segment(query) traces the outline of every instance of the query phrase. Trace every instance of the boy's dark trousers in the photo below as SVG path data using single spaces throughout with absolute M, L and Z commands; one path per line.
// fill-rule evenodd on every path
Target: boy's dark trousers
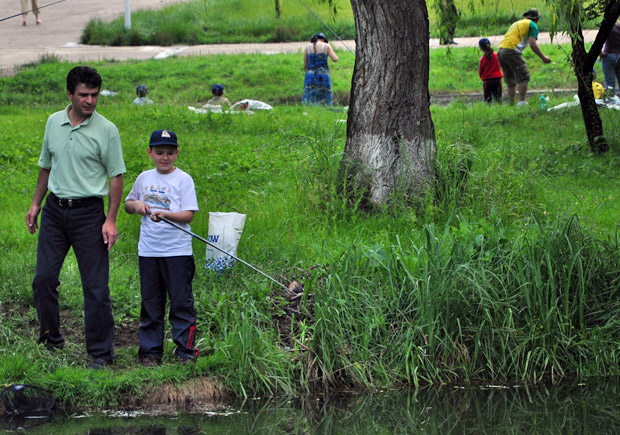
M 192 288 L 192 282 L 195 272 L 194 257 L 190 256 L 162 257 L 139 257 L 139 267 L 141 286 L 141 316 L 139 330 L 139 355 L 152 357 L 161 360 L 163 353 L 165 322 L 166 294 L 170 299 L 169 318 L 172 327 L 172 338 L 177 347 L 175 352 L 178 358 L 191 359 L 198 355 L 195 346 L 196 318 Z
M 85 333 L 87 352 L 94 358 L 113 359 L 114 322 L 108 282 L 109 274 L 109 256 L 107 245 L 103 242 L 102 227 L 105 221 L 104 200 L 99 198 L 87 198 L 69 208 L 66 203 L 62 207 L 54 194 L 49 194 L 42 210 L 37 251 L 37 261 L 33 285 L 34 300 L 40 323 L 39 341 L 52 348 L 63 346 L 64 339 L 60 331 L 59 298 L 59 277 L 62 265 L 71 246 L 76 257 L 81 278 L 84 298 L 84 313 Z

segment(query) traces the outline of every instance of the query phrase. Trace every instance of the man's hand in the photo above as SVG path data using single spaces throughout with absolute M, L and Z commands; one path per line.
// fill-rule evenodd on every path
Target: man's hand
M 41 206 L 32 205 L 28 212 L 27 211 L 26 220 L 27 228 L 30 234 L 36 233 L 38 226 L 38 215 L 40 211 Z
M 543 63 L 547 64 L 550 63 L 551 63 L 551 59 L 549 57 L 545 56 L 543 56 L 542 59 Z
M 108 245 L 107 246 L 108 251 L 111 251 L 112 247 L 117 241 L 118 233 L 115 223 L 106 221 L 102 227 L 103 242 Z
M 31 206 L 26 216 L 26 220 L 27 228 L 30 234 L 36 233 L 38 226 L 37 218 L 41 210 L 42 201 L 48 189 L 47 190 L 50 169 L 40 168 Z

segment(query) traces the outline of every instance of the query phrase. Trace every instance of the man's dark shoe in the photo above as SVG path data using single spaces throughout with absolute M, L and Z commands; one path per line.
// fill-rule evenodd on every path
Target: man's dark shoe
M 90 367 L 90 369 L 95 370 L 99 370 L 104 368 L 112 364 L 112 360 L 108 360 L 101 358 L 93 358 L 92 363 Z
M 53 352 L 61 350 L 64 348 L 64 341 L 60 343 L 54 343 L 44 342 L 44 345 L 47 350 L 51 352 Z
M 47 350 L 52 352 L 56 351 L 61 350 L 64 348 L 65 341 L 64 340 L 57 342 L 51 342 L 46 339 L 39 339 L 38 341 L 39 343 L 44 345 Z
M 140 362 L 143 367 L 155 367 L 161 365 L 161 359 L 151 356 L 142 355 L 138 358 Z

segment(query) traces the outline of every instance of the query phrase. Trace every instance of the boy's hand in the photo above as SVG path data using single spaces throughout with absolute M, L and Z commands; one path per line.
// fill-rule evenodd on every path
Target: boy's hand
M 159 222 L 162 220 L 158 217 L 160 216 L 165 218 L 166 213 L 161 211 L 155 211 L 151 213 L 150 214 L 151 220 L 153 220 L 155 222 Z
M 150 208 L 145 202 L 141 201 L 136 201 L 135 206 L 135 212 L 140 215 L 145 216 L 150 213 Z

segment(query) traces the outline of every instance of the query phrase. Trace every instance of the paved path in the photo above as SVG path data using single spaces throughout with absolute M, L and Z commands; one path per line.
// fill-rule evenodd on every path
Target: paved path
M 93 46 L 79 45 L 79 38 L 83 29 L 90 19 L 97 18 L 107 20 L 124 15 L 125 0 L 62 0 L 54 5 L 55 0 L 39 0 L 42 24 L 36 26 L 33 14 L 28 14 L 27 26 L 23 27 L 21 15 L 0 22 L 0 76 L 13 75 L 16 66 L 38 61 L 44 55 L 54 56 L 62 60 L 74 62 L 98 60 L 122 60 L 160 58 L 175 55 L 232 54 L 249 53 L 298 53 L 308 42 L 253 44 L 227 44 L 161 47 L 157 46 L 125 47 Z M 160 8 L 184 0 L 131 0 L 131 10 Z M 0 19 L 20 13 L 19 0 L 0 0 Z M 355 41 L 346 41 L 342 42 L 332 39 L 331 43 L 335 48 L 355 50 Z M 478 37 L 471 38 L 455 38 L 460 46 L 477 46 Z M 549 34 L 542 32 L 539 36 L 539 44 L 550 44 Z M 586 40 L 591 41 L 596 36 L 596 31 L 589 31 L 585 33 Z M 488 37 L 496 48 L 499 43 L 501 36 Z M 430 39 L 431 48 L 440 47 L 438 39 Z M 570 41 L 565 37 L 558 37 L 553 43 L 564 43 Z

